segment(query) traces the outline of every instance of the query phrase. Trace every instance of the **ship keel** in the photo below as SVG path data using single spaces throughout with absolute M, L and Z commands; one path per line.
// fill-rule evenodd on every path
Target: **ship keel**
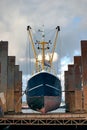
M 56 109 L 60 106 L 61 100 L 60 96 L 35 96 L 37 97 L 33 96 L 35 97 L 28 97 L 27 102 L 28 100 L 28 104 L 31 109 L 42 113 L 43 114 L 44 114 L 51 111 Z

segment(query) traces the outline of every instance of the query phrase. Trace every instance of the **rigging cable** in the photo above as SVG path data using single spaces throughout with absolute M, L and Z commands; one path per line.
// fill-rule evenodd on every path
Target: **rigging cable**
M 62 89 L 62 97 L 65 97 L 65 93 L 64 80 L 64 71 L 62 67 L 62 62 L 61 64 L 62 60 L 61 61 L 63 54 L 63 34 L 61 39 L 61 34 L 60 36 L 60 46 L 61 44 L 60 51 L 60 77 Z M 65 98 L 64 99 L 65 101 Z

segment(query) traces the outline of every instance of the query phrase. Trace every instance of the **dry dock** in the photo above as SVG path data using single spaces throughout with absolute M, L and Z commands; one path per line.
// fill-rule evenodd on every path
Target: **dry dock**
M 3 125 L 61 125 L 59 126 L 66 125 L 87 125 L 87 40 L 85 41 L 81 41 L 81 56 L 74 56 L 74 63 L 68 65 L 68 70 L 64 72 L 65 84 L 65 96 L 66 112 L 62 113 L 61 112 L 57 113 L 49 113 L 45 114 L 35 113 L 23 113 L 21 112 L 22 106 L 22 99 L 21 101 L 22 93 L 22 71 L 20 71 L 20 69 L 19 65 L 16 65 L 15 58 L 15 56 L 8 56 L 8 42 L 6 41 L 1 41 L 0 44 L 0 113 L 4 115 L 0 115 L 0 126 Z M 4 111 L 1 113 L 1 108 Z

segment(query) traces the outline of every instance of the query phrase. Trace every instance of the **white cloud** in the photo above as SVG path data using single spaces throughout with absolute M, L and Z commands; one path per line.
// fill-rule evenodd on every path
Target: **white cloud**
M 59 43 L 59 49 L 61 46 L 60 44 L 62 44 L 61 52 L 61 58 L 65 57 L 63 56 L 69 56 L 71 59 L 77 50 L 77 52 L 80 52 L 80 44 L 81 38 L 84 39 L 84 38 L 87 39 L 87 33 L 86 29 L 87 25 L 87 20 L 86 15 L 87 9 L 86 4 L 87 6 L 87 0 L 66 0 L 68 1 L 62 0 L 43 0 L 45 1 L 37 0 L 31 0 L 33 1 L 27 0 L 19 0 L 21 1 L 15 0 L 1 0 L 0 3 L 0 39 L 3 40 L 7 40 L 9 43 L 9 55 L 14 55 L 16 56 L 17 64 L 20 63 L 21 65 L 20 59 L 22 59 L 25 55 L 26 51 L 27 33 L 26 27 L 27 29 L 27 25 L 31 25 L 31 27 L 37 27 L 43 24 L 45 25 L 45 28 L 52 29 L 58 25 L 60 26 L 61 31 L 60 33 L 62 34 L 60 40 L 61 38 L 61 43 Z M 77 23 L 76 20 L 77 18 L 81 18 L 80 19 Z M 68 62 L 66 58 L 66 62 L 69 63 L 69 60 Z M 58 58 L 56 54 L 55 58 Z M 23 66 L 23 61 L 22 64 Z
M 28 67 L 29 69 L 29 58 L 26 57 L 26 50 L 28 41 L 27 30 L 27 25 L 29 25 L 33 28 L 37 28 L 44 24 L 46 29 L 52 29 L 56 27 L 56 26 L 60 26 L 61 31 L 60 32 L 61 36 L 59 36 L 58 40 L 58 44 L 56 52 L 58 52 L 58 56 L 57 53 L 54 53 L 54 62 L 56 62 L 56 60 L 61 60 L 60 70 L 61 72 L 60 76 L 62 81 L 62 87 L 64 84 L 64 71 L 67 70 L 67 65 L 71 63 L 72 65 L 73 61 L 73 56 L 76 55 L 80 55 L 80 41 L 85 39 L 86 41 L 87 37 L 87 0 L 53 0 L 42 0 L 44 1 L 38 0 L 0 0 L 0 40 L 6 41 L 6 39 L 9 43 L 9 55 L 15 55 L 16 57 L 16 63 L 20 65 L 23 72 L 23 90 L 25 90 L 26 86 L 26 80 L 28 80 L 29 76 L 29 71 L 25 71 Z M 34 62 L 34 60 L 32 57 L 31 61 Z M 26 68 L 26 66 L 27 62 L 28 64 Z

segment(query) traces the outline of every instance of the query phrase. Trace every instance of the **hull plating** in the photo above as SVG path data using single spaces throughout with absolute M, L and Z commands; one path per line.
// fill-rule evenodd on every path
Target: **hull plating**
M 61 87 L 60 80 L 55 76 L 49 73 L 45 72 L 41 72 L 35 75 L 31 78 L 28 81 L 26 94 L 27 96 L 27 102 L 30 108 L 34 110 L 39 111 L 42 113 L 44 113 L 54 110 L 58 108 L 61 102 Z
M 61 97 L 57 96 L 53 97 L 55 96 L 45 96 L 41 97 L 39 96 L 37 97 L 28 97 L 27 101 L 30 108 L 33 110 L 40 112 L 44 114 L 50 111 L 55 110 L 60 106 L 61 101 Z

